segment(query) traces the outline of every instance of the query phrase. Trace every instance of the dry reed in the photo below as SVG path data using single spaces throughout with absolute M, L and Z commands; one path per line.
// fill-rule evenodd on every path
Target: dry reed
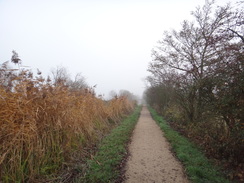
M 110 122 L 116 122 L 133 109 L 134 104 L 125 97 L 114 98 L 110 101 L 106 102 L 100 98 L 97 98 L 92 90 L 88 89 L 77 91 L 71 91 L 67 86 L 61 85 L 52 85 L 50 81 L 45 81 L 42 77 L 34 78 L 24 71 L 15 78 L 8 78 L 11 84 L 11 89 L 4 85 L 6 78 L 1 77 L 0 90 L 0 182 L 33 182 L 43 175 L 48 175 L 56 173 L 62 168 L 64 163 L 70 160 L 72 152 L 83 147 L 85 144 L 89 143 L 95 139 L 97 132 L 109 127 Z

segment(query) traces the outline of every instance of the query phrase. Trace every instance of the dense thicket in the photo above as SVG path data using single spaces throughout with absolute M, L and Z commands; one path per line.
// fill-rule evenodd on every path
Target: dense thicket
M 67 72 L 63 67 L 53 71 L 53 79 L 48 78 L 44 80 L 39 70 L 36 77 L 30 70 L 21 68 L 21 61 L 16 52 L 13 52 L 12 62 L 18 65 L 17 69 L 13 69 L 7 62 L 0 65 L 0 182 L 60 182 L 63 178 L 72 177 L 75 171 L 77 163 L 82 162 L 82 158 L 89 155 L 84 148 L 92 144 L 98 140 L 123 117 L 133 110 L 134 102 L 129 100 L 124 96 L 114 98 L 109 101 L 105 101 L 100 97 L 96 97 L 93 88 L 89 88 L 81 75 L 77 75 L 75 80 L 69 79 Z M 62 169 L 66 170 L 62 176 L 56 176 Z
M 146 101 L 160 112 L 166 117 L 188 136 L 193 138 L 205 148 L 207 153 L 219 159 L 226 160 L 237 167 L 243 165 L 244 140 L 244 27 L 243 4 L 237 2 L 238 8 L 234 8 L 229 5 L 220 7 L 211 2 L 206 1 L 204 7 L 199 7 L 192 13 L 193 21 L 184 21 L 179 31 L 173 30 L 165 33 L 157 48 L 153 50 L 152 55 L 153 59 L 150 64 L 148 70 L 152 73 L 147 79 L 150 85 L 145 92 Z

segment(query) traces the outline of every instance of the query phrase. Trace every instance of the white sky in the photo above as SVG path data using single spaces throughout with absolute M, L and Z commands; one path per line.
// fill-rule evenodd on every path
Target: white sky
M 96 93 L 108 95 L 111 90 L 119 91 L 121 89 L 128 90 L 133 93 L 140 96 L 145 88 L 143 79 L 148 75 L 147 67 L 151 59 L 151 50 L 162 37 L 163 32 L 167 30 L 180 28 L 181 22 L 185 19 L 191 19 L 190 11 L 194 11 L 196 6 L 204 4 L 205 0 L 0 0 L 0 64 L 10 59 L 12 55 L 12 50 L 16 50 L 25 65 L 29 66 L 34 69 L 39 68 L 45 75 L 50 74 L 50 70 L 59 66 L 66 67 L 71 74 L 74 75 L 81 72 L 90 86 L 97 84 Z M 227 0 L 219 0 L 216 4 L 227 2 Z

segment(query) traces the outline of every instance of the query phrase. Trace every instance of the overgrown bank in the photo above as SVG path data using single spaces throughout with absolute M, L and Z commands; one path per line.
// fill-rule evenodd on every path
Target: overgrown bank
M 6 62 L 0 65 L 0 182 L 53 182 L 68 179 L 73 175 L 69 172 L 78 161 L 82 161 L 83 156 L 88 152 L 84 149 L 100 139 L 123 118 L 134 110 L 135 102 L 130 100 L 125 96 L 118 96 L 106 102 L 102 97 L 97 97 L 93 89 L 83 85 L 76 81 L 69 81 L 61 75 L 56 75 L 54 82 L 49 77 L 46 79 L 42 77 L 40 73 L 35 77 L 30 70 L 24 69 L 11 69 Z M 20 64 L 16 52 L 11 59 L 15 64 Z M 66 169 L 65 173 L 60 176 L 61 171 Z
M 165 136 L 170 143 L 172 147 L 173 150 L 180 161 L 184 164 L 186 173 L 191 181 L 197 183 L 225 183 L 229 182 L 220 172 L 218 168 L 213 165 L 204 155 L 199 149 L 197 146 L 190 142 L 184 137 L 182 136 L 177 132 L 172 129 L 162 117 L 157 114 L 155 110 L 150 107 L 149 108 L 150 112 L 155 121 L 156 121 L 165 134 Z
M 102 182 L 106 183 L 109 182 L 116 182 L 120 178 L 121 172 L 121 168 L 123 167 L 122 160 L 127 156 L 126 147 L 131 135 L 140 115 L 141 107 L 137 107 L 132 115 L 128 117 L 116 128 L 104 139 L 99 147 L 98 151 L 94 157 L 90 160 L 88 162 L 89 167 L 84 177 L 78 179 L 77 182 L 86 182 L 91 183 Z

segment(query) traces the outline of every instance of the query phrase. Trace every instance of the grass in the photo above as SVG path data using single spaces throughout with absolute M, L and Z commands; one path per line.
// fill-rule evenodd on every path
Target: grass
M 174 152 L 179 160 L 182 162 L 185 167 L 185 170 L 188 176 L 189 180 L 196 183 L 225 183 L 229 182 L 220 171 L 218 167 L 214 166 L 204 155 L 197 146 L 190 142 L 186 138 L 182 136 L 177 132 L 170 128 L 170 127 L 163 118 L 156 113 L 156 111 L 149 107 L 150 112 L 153 118 L 164 132 L 165 136 L 170 143 Z
M 137 107 L 132 115 L 123 120 L 121 124 L 116 128 L 102 141 L 97 153 L 92 160 L 88 160 L 89 167 L 86 176 L 77 181 L 93 183 L 100 182 L 115 182 L 118 178 L 120 174 L 119 166 L 126 155 L 126 147 L 131 135 L 140 115 L 141 107 Z

